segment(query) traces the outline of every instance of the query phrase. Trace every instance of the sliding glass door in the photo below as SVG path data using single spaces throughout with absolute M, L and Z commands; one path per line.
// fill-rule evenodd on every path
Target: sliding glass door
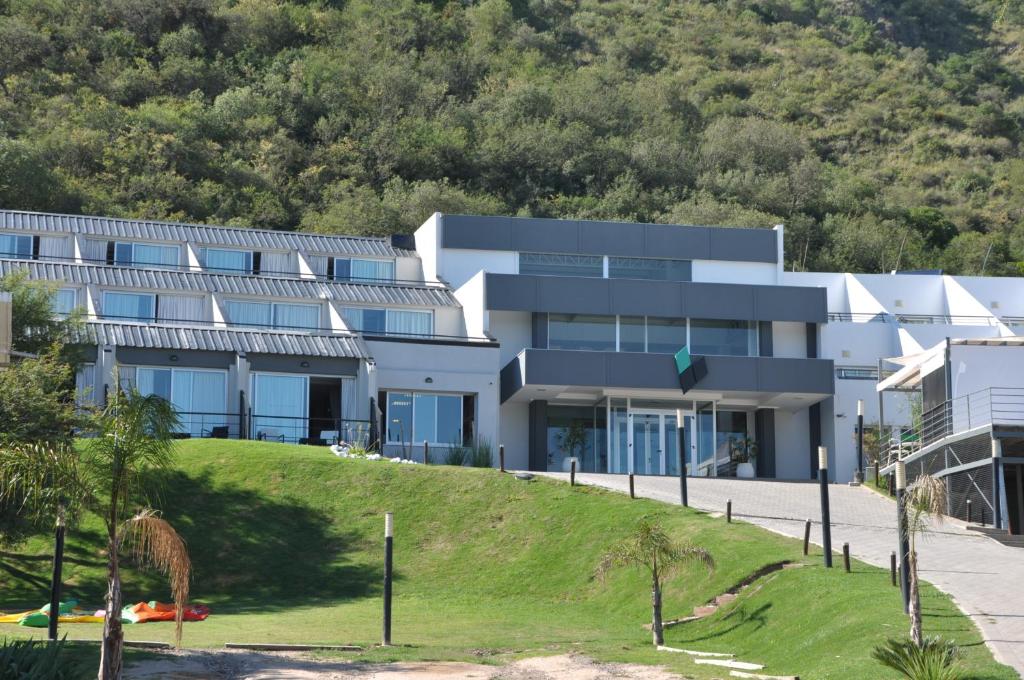
M 275 374 L 271 373 L 254 373 L 252 377 L 252 436 L 270 441 L 296 442 L 302 438 L 307 437 L 308 427 L 308 412 L 309 378 L 303 375 Z

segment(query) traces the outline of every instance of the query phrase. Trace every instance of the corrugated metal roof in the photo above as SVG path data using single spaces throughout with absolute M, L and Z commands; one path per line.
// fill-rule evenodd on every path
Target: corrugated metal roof
M 258 276 L 245 276 L 97 265 L 9 259 L 0 259 L 0 275 L 19 268 L 27 269 L 31 278 L 78 284 L 92 284 L 109 287 L 146 289 L 161 291 L 190 291 L 280 298 L 330 300 L 347 303 L 382 305 L 403 305 L 433 307 L 455 307 L 460 305 L 448 288 L 397 284 L 374 284 L 331 282 Z
M 42 233 L 69 233 L 162 241 L 188 242 L 200 245 L 219 245 L 243 247 L 258 250 L 298 250 L 315 253 L 365 255 L 385 257 L 418 257 L 416 252 L 392 246 L 389 239 L 362 237 L 325 235 L 299 232 L 289 232 L 120 218 L 0 210 L 0 229 L 24 230 Z
M 319 357 L 369 358 L 369 353 L 364 342 L 356 336 L 332 334 L 310 334 L 279 331 L 261 331 L 218 328 L 90 321 L 81 326 L 74 339 L 77 343 L 156 349 L 221 351 L 293 355 Z

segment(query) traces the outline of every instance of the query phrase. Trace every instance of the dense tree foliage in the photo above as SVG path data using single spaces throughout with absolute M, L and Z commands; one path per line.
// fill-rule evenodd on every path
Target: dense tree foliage
M 177 219 L 370 235 L 412 230 L 433 210 L 753 226 L 788 225 L 788 267 L 887 272 L 892 268 L 939 267 L 958 273 L 1017 274 L 1024 265 L 1024 158 L 1020 146 L 1024 107 L 1021 42 L 1024 12 L 1023 0 L 434 0 L 309 0 L 0 0 L 0 206 Z

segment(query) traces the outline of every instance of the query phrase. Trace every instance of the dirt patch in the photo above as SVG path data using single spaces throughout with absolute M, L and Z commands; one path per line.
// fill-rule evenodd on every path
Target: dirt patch
M 523 659 L 501 667 L 467 663 L 445 662 L 403 662 L 383 664 L 372 664 L 316 659 L 301 653 L 266 653 L 243 651 L 205 651 L 183 650 L 133 664 L 126 670 L 125 677 L 130 680 L 189 680 L 225 678 L 252 680 L 311 680 L 315 678 L 337 680 L 609 680 L 616 678 L 632 678 L 638 680 L 679 680 L 680 676 L 660 668 L 631 664 L 611 664 L 599 663 L 581 655 L 563 655 Z

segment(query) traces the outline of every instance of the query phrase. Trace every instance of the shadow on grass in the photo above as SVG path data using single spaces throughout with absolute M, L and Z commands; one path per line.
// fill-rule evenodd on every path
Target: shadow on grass
M 213 604 L 219 612 L 273 611 L 287 608 L 322 605 L 377 594 L 382 580 L 382 566 L 354 562 L 351 555 L 366 550 L 362 536 L 346 529 L 327 514 L 293 499 L 268 497 L 234 485 L 213 484 L 208 475 L 190 476 L 174 469 L 159 475 L 162 514 L 185 539 L 193 566 L 191 600 Z M 84 602 L 101 604 L 106 589 L 103 533 L 83 526 L 69 532 L 65 570 L 65 597 L 75 597 Z M 0 553 L 0 573 L 4 593 L 2 609 L 14 610 L 13 603 L 23 603 L 28 608 L 38 607 L 49 598 L 50 555 L 39 554 L 37 541 L 32 554 L 12 552 Z M 170 596 L 166 579 L 152 572 L 134 569 L 131 560 L 122 559 L 124 602 L 157 599 L 167 601 Z
M 750 632 L 758 630 L 767 625 L 767 613 L 772 607 L 771 603 L 765 603 L 750 611 L 746 605 L 740 605 L 731 611 L 714 624 L 711 630 L 702 635 L 688 636 L 676 640 L 680 642 L 694 642 L 712 640 L 729 634 L 741 629 L 746 629 Z M 685 632 L 685 627 L 681 630 Z

